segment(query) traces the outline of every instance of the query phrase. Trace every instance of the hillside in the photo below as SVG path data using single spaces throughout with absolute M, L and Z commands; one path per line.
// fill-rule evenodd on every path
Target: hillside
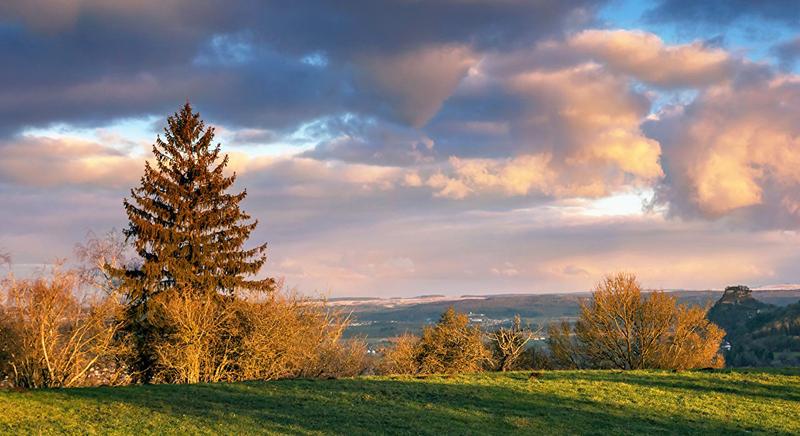
M 205 433 L 226 433 L 358 434 L 382 432 L 426 434 L 511 434 L 515 433 L 580 434 L 663 433 L 704 434 L 800 434 L 800 369 L 780 371 L 661 372 L 561 371 L 546 372 L 537 380 L 529 380 L 529 373 L 496 373 L 419 379 L 408 377 L 373 377 L 333 380 L 291 380 L 229 384 L 132 386 L 113 388 L 87 388 L 0 393 L 0 434 L 60 433 L 184 434 Z
M 726 363 L 730 366 L 791 366 L 800 365 L 800 302 L 781 307 L 764 303 L 754 298 L 755 293 L 746 287 L 728 287 L 720 299 L 711 309 L 708 315 L 709 319 L 724 329 L 730 348 L 726 353 Z
M 586 291 L 577 293 L 545 294 L 518 294 L 452 297 L 434 296 L 424 296 L 413 298 L 340 298 L 329 301 L 332 305 L 352 314 L 354 324 L 347 331 L 348 336 L 367 336 L 370 341 L 376 341 L 401 334 L 407 331 L 418 333 L 424 325 L 434 322 L 450 305 L 458 311 L 472 314 L 473 320 L 489 328 L 501 324 L 509 324 L 515 315 L 519 314 L 525 322 L 535 326 L 543 326 L 552 321 L 565 318 L 570 319 L 577 316 L 580 299 L 590 296 Z M 761 303 L 782 306 L 797 302 L 800 298 L 800 291 L 795 289 L 781 289 L 775 290 L 761 289 L 752 294 Z M 723 295 L 723 291 L 684 291 L 672 290 L 667 292 L 677 298 L 680 303 L 703 306 L 710 305 L 717 301 Z
M 535 325 L 543 325 L 550 320 L 566 317 L 571 318 L 577 314 L 579 299 L 588 297 L 586 293 L 566 294 L 470 296 L 445 298 L 439 297 L 423 297 L 408 299 L 378 299 L 348 302 L 334 301 L 334 305 L 352 313 L 355 324 L 348 331 L 349 336 L 365 335 L 371 340 L 378 340 L 399 335 L 405 332 L 419 333 L 424 325 L 434 322 L 452 305 L 457 311 L 470 314 L 472 319 L 486 327 L 510 323 L 518 313 L 525 322 Z

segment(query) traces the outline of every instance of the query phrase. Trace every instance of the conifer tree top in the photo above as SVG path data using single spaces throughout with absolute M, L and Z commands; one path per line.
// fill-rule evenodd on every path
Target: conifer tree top
M 163 140 L 159 134 L 153 146 L 154 164 L 146 162 L 140 184 L 131 190 L 131 197 L 123 202 L 130 223 L 124 232 L 143 260 L 141 267 L 122 273 L 124 286 L 133 300 L 144 300 L 157 293 L 168 291 L 202 293 L 210 292 L 229 295 L 241 289 L 260 291 L 271 291 L 275 285 L 272 279 L 255 280 L 251 278 L 257 273 L 266 261 L 266 243 L 245 250 L 244 245 L 258 223 L 239 207 L 247 192 L 227 193 L 237 178 L 235 174 L 225 175 L 228 155 L 221 155 L 221 146 L 213 144 L 214 127 L 207 127 L 188 102 L 178 112 L 168 118 Z

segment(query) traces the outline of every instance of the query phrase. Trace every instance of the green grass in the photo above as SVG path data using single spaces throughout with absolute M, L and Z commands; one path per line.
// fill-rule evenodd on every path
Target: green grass
M 167 433 L 228 433 L 356 434 L 365 433 L 491 434 L 525 433 L 530 434 L 730 434 L 745 433 L 800 434 L 800 370 L 753 370 L 679 373 L 650 371 L 617 372 L 607 371 L 546 371 L 539 381 L 528 381 L 528 373 L 496 373 L 419 379 L 411 377 L 372 377 L 332 380 L 295 380 L 205 385 L 168 385 L 46 390 L 23 392 L 0 392 L 0 433 L 116 433 L 120 434 Z

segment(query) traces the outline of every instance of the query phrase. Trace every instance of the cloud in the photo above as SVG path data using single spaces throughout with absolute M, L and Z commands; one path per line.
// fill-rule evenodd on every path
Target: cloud
M 436 195 L 456 199 L 460 199 L 473 194 L 499 193 L 503 195 L 518 195 L 523 196 L 531 193 L 552 194 L 551 188 L 556 176 L 549 166 L 550 157 L 546 155 L 526 155 L 503 161 L 484 159 L 460 159 L 456 157 L 450 157 L 450 165 L 453 176 L 447 176 L 441 173 L 435 173 L 428 178 L 427 185 L 436 190 Z
M 752 62 L 745 48 L 728 49 L 712 42 L 667 43 L 685 34 L 661 36 L 641 30 L 592 29 L 601 0 L 491 0 L 195 1 L 142 2 L 11 0 L 0 5 L 0 193 L 0 246 L 9 247 L 20 261 L 35 263 L 66 254 L 89 228 L 99 231 L 126 223 L 120 201 L 139 176 L 153 132 L 132 132 L 130 117 L 161 120 L 187 98 L 218 131 L 238 178 L 235 188 L 249 189 L 243 208 L 261 221 L 252 242 L 270 241 L 271 258 L 265 273 L 283 275 L 304 291 L 333 290 L 337 295 L 585 290 L 606 272 L 635 268 L 649 286 L 720 286 L 729 281 L 796 277 L 798 198 L 798 78 L 790 73 L 795 47 L 788 39 L 771 53 L 783 62 L 784 74 L 767 61 Z M 743 23 L 753 19 L 793 24 L 798 15 L 775 2 L 686 2 L 669 0 L 655 4 L 661 20 L 700 23 Z M 641 198 L 656 190 L 651 212 L 640 211 Z M 123 142 L 118 135 L 147 135 L 147 144 Z M 96 126 L 108 126 L 111 135 L 101 135 Z
M 490 272 L 495 275 L 509 277 L 513 277 L 519 275 L 519 271 L 516 268 L 512 262 L 506 262 L 502 265 L 491 268 Z
M 561 156 L 567 165 L 590 168 L 598 166 L 616 167 L 624 172 L 646 179 L 658 178 L 662 175 L 658 163 L 659 147 L 657 143 L 644 137 L 639 130 L 638 125 L 647 112 L 649 104 L 643 97 L 630 91 L 626 81 L 593 64 L 584 64 L 555 71 L 539 71 L 523 72 L 511 77 L 507 85 L 511 91 L 530 98 L 526 105 L 524 118 L 518 127 L 528 138 L 534 138 L 529 143 L 531 147 L 546 147 L 553 153 Z
M 359 64 L 363 65 L 369 80 L 375 83 L 384 101 L 395 108 L 398 118 L 415 127 L 420 127 L 438 112 L 444 100 L 451 95 L 460 81 L 466 74 L 469 68 L 477 63 L 479 57 L 466 46 L 432 46 L 388 56 L 380 55 L 371 55 L 360 60 Z
M 634 76 L 638 80 L 665 87 L 695 87 L 718 83 L 732 75 L 734 61 L 727 52 L 721 49 L 708 47 L 701 42 L 697 41 L 690 44 L 666 45 L 661 38 L 654 34 L 638 30 L 585 30 L 569 38 L 568 46 L 581 53 L 596 59 L 609 66 L 612 70 Z
M 90 21 L 101 19 L 129 22 L 131 21 L 154 22 L 159 25 L 166 25 L 171 22 L 178 22 L 182 24 L 194 23 L 198 25 L 211 25 L 215 22 L 224 22 L 235 8 L 221 8 L 225 2 L 210 0 L 172 0 L 165 2 L 149 0 L 143 0 L 135 2 L 95 0 L 9 0 L 0 7 L 0 16 L 23 23 L 35 31 L 51 34 L 69 32 L 77 26 L 82 25 L 81 20 Z M 184 32 L 190 31 L 190 27 L 183 26 L 179 31 Z
M 0 160 L 0 182 L 16 185 L 31 186 L 43 188 L 72 185 L 104 189 L 117 189 L 135 182 L 143 166 L 144 158 L 131 156 L 115 148 L 88 141 L 69 138 L 56 139 L 44 137 L 22 137 L 10 143 L 0 144 L 0 152 L 4 156 Z
M 210 121 L 254 129 L 291 130 L 314 118 L 349 112 L 398 119 L 417 127 L 427 121 L 448 96 L 474 57 L 473 52 L 528 44 L 564 31 L 562 26 L 586 23 L 601 0 L 524 2 L 520 1 L 424 1 L 388 0 L 379 4 L 366 0 L 292 2 L 239 0 L 155 1 L 130 2 L 89 0 L 10 0 L 0 5 L 0 50 L 4 55 L 4 68 L 0 70 L 0 136 L 8 136 L 26 127 L 40 127 L 65 122 L 99 127 L 116 119 L 166 113 L 186 98 L 203 105 Z M 414 56 L 423 61 L 415 65 Z
M 429 162 L 435 158 L 435 141 L 419 130 L 373 118 L 366 119 L 350 115 L 339 117 L 329 117 L 314 127 L 313 135 L 322 138 L 313 149 L 303 152 L 300 156 L 323 160 L 339 160 L 348 162 L 367 163 L 379 165 L 396 165 L 409 166 Z
M 268 267 L 270 271 L 287 277 L 287 281 L 304 289 L 330 290 L 336 295 L 418 295 L 422 293 L 441 292 L 456 295 L 512 292 L 587 291 L 605 274 L 622 270 L 635 270 L 648 287 L 704 289 L 719 288 L 734 282 L 755 283 L 769 282 L 789 274 L 799 257 L 794 246 L 799 241 L 796 234 L 735 230 L 705 223 L 677 223 L 655 216 L 614 219 L 565 215 L 548 204 L 519 210 L 447 212 L 416 216 L 406 213 L 402 219 L 373 220 L 315 234 L 313 243 L 306 240 L 286 241 L 286 236 L 278 234 L 271 240 L 276 259 Z M 385 270 L 380 266 L 399 258 L 408 258 L 415 267 Z M 284 271 L 278 263 L 285 256 L 292 258 L 304 271 Z
M 689 105 L 665 110 L 658 118 L 647 123 L 646 132 L 662 144 L 664 165 L 667 176 L 659 189 L 658 199 L 669 205 L 672 214 L 716 219 L 725 216 L 742 225 L 778 228 L 796 228 L 800 221 L 797 207 L 800 176 L 796 170 L 800 164 L 800 129 L 794 115 L 800 110 L 800 77 L 789 75 L 776 75 L 762 80 L 720 85 L 705 90 Z
M 437 154 L 451 157 L 425 182 L 440 196 L 457 199 L 480 194 L 498 194 L 508 196 L 546 196 L 557 197 L 580 196 L 599 197 L 621 189 L 649 184 L 662 178 L 659 142 L 644 136 L 639 126 L 648 114 L 650 104 L 647 97 L 632 90 L 629 79 L 591 62 L 555 66 L 508 62 L 507 58 L 531 54 L 524 52 L 507 55 L 488 56 L 473 69 L 430 127 L 431 131 L 451 133 L 447 141 L 435 135 Z M 478 115 L 461 110 L 483 104 Z M 469 134 L 477 128 L 485 133 L 476 137 Z
M 779 59 L 782 67 L 787 70 L 791 70 L 800 57 L 800 36 L 784 41 L 773 47 L 772 51 Z

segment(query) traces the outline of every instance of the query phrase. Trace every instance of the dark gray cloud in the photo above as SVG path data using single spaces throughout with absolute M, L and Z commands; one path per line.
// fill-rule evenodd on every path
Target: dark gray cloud
M 322 0 L 298 2 L 270 1 L 259 16 L 258 32 L 263 38 L 281 48 L 300 53 L 321 50 L 338 59 L 355 53 L 374 52 L 383 54 L 407 51 L 424 45 L 465 43 L 474 45 L 478 49 L 507 48 L 529 44 L 542 36 L 562 33 L 567 30 L 566 24 L 582 24 L 604 0 L 548 0 L 538 1 L 516 0 L 426 0 L 422 1 L 392 0 L 376 2 L 369 0 L 352 0 L 332 2 Z
M 773 47 L 773 52 L 779 59 L 782 67 L 787 70 L 791 70 L 800 58 L 800 36 L 780 43 Z
M 358 117 L 346 116 L 326 119 L 316 127 L 314 134 L 328 138 L 317 144 L 315 148 L 301 154 L 302 157 L 308 157 L 320 160 L 338 160 L 348 162 L 356 162 L 380 165 L 412 166 L 436 160 L 435 142 L 419 130 L 375 119 L 363 119 Z
M 387 72 L 364 72 L 371 58 L 380 55 L 383 62 L 406 53 L 438 46 L 460 46 L 488 50 L 529 44 L 543 36 L 559 34 L 570 26 L 587 22 L 601 0 L 491 1 L 435 0 L 423 1 L 391 0 L 306 1 L 202 0 L 149 1 L 136 2 L 13 0 L 0 4 L 0 51 L 3 55 L 3 67 L 0 71 L 0 135 L 7 135 L 27 126 L 42 126 L 57 122 L 97 126 L 116 118 L 165 113 L 188 97 L 202 105 L 213 120 L 248 127 L 281 129 L 295 126 L 314 117 L 346 111 L 389 117 L 403 122 L 422 123 L 430 116 L 414 117 L 415 105 L 425 106 L 427 114 L 436 109 L 442 100 L 385 101 L 398 85 L 404 93 L 416 85 L 406 80 L 380 80 Z M 430 79 L 423 74 L 413 80 L 424 83 Z M 454 79 L 431 79 L 447 84 Z

